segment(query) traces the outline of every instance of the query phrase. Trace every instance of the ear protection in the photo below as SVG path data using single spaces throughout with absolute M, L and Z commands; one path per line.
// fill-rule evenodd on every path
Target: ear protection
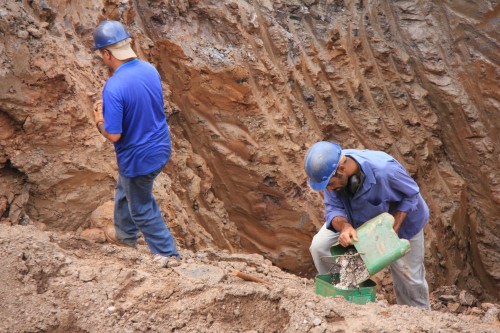
M 354 194 L 358 192 L 362 185 L 365 179 L 365 175 L 361 170 L 359 175 L 352 175 L 348 178 L 347 191 L 347 192 L 353 196 Z

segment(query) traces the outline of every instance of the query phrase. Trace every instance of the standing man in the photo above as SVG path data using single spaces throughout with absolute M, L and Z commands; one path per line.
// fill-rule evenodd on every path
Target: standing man
M 322 141 L 316 143 L 310 147 L 305 157 L 304 166 L 311 188 L 316 191 L 324 191 L 325 217 L 326 222 L 313 239 L 310 249 L 316 269 L 321 274 L 329 274 L 328 264 L 320 260 L 324 256 L 331 256 L 330 247 L 338 241 L 344 248 L 358 241 L 355 229 L 383 212 L 391 213 L 395 219 L 393 228 L 400 238 L 408 239 L 411 247 L 410 252 L 390 265 L 397 304 L 414 306 L 426 309 L 430 309 L 428 285 L 425 278 L 424 255 L 424 236 L 423 229 L 429 218 L 429 209 L 419 191 L 419 187 L 400 163 L 391 156 L 381 151 L 343 149 L 336 143 Z
M 102 94 L 102 100 L 94 105 L 95 120 L 98 131 L 106 138 L 113 142 L 117 160 L 119 175 L 117 183 L 114 211 L 114 220 L 115 232 L 107 232 L 106 236 L 109 242 L 122 245 L 135 246 L 138 232 L 141 231 L 151 251 L 162 266 L 173 265 L 179 258 L 174 239 L 166 225 L 152 192 L 153 182 L 171 157 L 171 144 L 170 135 L 164 112 L 164 102 L 160 75 L 152 65 L 138 59 L 131 47 L 131 36 L 121 23 L 116 21 L 104 21 L 99 24 L 94 33 L 94 49 L 100 51 L 104 63 L 114 74 L 106 81 Z

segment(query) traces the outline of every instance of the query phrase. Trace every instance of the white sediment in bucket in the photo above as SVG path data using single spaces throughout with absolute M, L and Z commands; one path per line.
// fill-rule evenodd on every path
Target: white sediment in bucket
M 334 285 L 336 288 L 345 290 L 350 289 L 357 288 L 359 284 L 369 279 L 370 275 L 361 257 L 355 249 L 349 249 L 344 255 L 340 256 L 335 260 L 340 267 L 339 278 L 339 282 Z

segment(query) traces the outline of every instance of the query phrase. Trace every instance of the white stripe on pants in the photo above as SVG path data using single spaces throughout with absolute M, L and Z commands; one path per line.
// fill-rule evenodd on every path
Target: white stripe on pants
M 390 265 L 397 302 L 400 305 L 407 305 L 414 306 L 426 309 L 430 309 L 428 286 L 425 278 L 424 255 L 424 237 L 423 230 L 422 230 L 410 240 L 411 251 Z M 322 256 L 331 257 L 330 247 L 337 242 L 339 234 L 326 228 L 325 223 L 315 236 L 314 236 L 309 250 L 311 254 L 318 273 L 322 275 L 330 273 L 332 265 L 325 261 L 321 260 Z

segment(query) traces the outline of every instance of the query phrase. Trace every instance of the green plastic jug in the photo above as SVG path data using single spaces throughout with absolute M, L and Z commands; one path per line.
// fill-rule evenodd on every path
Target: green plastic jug
M 410 249 L 410 244 L 408 240 L 404 239 L 400 239 L 393 229 L 394 219 L 392 215 L 387 213 L 383 213 L 366 222 L 356 230 L 358 241 L 354 243 L 354 247 L 360 255 L 371 277 L 372 276 L 396 260 L 404 256 Z M 350 247 L 344 247 L 337 242 L 330 249 L 332 256 L 336 256 L 344 254 Z

